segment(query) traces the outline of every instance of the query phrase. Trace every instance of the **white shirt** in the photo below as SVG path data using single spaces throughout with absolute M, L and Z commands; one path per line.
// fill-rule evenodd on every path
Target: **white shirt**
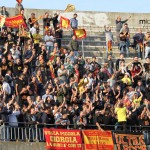
M 88 82 L 87 87 L 89 90 L 92 86 L 93 80 L 95 79 L 88 77 L 89 84 Z
M 20 115 L 20 111 L 13 111 L 12 114 L 11 114 L 7 117 L 9 117 L 9 125 L 12 126 L 18 126 L 18 121 L 16 116 Z
M 46 46 L 53 46 L 54 38 L 53 36 L 49 36 L 47 35 L 44 37 L 44 41 L 46 42 Z M 48 42 L 46 42 L 47 40 Z M 49 41 L 50 40 L 50 41 Z
M 10 50 L 12 54 L 12 56 L 15 61 L 14 61 L 16 64 L 16 59 L 20 58 L 21 53 L 20 52 L 19 50 L 10 49 Z
M 5 91 L 7 94 L 11 94 L 11 89 L 10 85 L 6 82 L 3 82 L 2 88 L 4 92 Z
M 36 34 L 36 28 L 34 27 L 33 26 L 30 30 L 30 31 L 32 35 L 35 34 Z

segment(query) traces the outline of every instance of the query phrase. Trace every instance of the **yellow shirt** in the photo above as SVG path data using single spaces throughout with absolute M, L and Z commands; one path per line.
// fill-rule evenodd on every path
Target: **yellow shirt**
M 43 37 L 39 34 L 33 34 L 34 44 L 39 44 L 39 43 L 42 38 Z
M 125 83 L 127 82 L 127 85 L 131 85 L 131 79 L 129 78 L 124 78 L 126 77 L 122 78 L 122 82 Z
M 116 108 L 115 111 L 117 115 L 118 121 L 119 122 L 127 121 L 126 111 L 126 107 L 122 107 L 124 108 Z
M 137 107 L 141 106 L 140 105 L 140 103 L 142 99 L 141 95 L 139 98 L 135 99 L 133 99 L 133 102 L 136 106 Z

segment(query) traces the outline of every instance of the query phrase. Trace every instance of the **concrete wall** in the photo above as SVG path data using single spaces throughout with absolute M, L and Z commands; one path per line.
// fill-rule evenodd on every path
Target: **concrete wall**
M 150 14 L 142 13 L 141 14 L 135 13 L 126 13 L 108 12 L 102 12 L 82 11 L 76 11 L 77 15 L 78 13 L 79 26 L 97 26 L 102 27 L 105 25 L 115 26 L 115 18 L 116 20 L 117 16 L 121 16 L 123 21 L 125 19 L 127 19 L 130 15 L 131 17 L 131 18 L 128 22 L 129 26 L 132 27 L 143 27 L 143 25 L 146 27 L 150 27 Z M 36 15 L 38 17 L 42 15 L 47 11 L 52 15 L 59 10 L 51 10 L 33 9 L 25 9 L 25 14 L 26 18 L 29 18 L 31 13 L 34 12 Z M 68 18 L 72 18 L 72 17 L 75 12 L 65 13 L 62 11 L 61 15 Z M 14 8 L 7 8 L 11 16 L 14 16 Z M 139 21 L 141 20 L 146 20 L 144 21 Z M 145 25 L 144 23 L 145 21 Z
M 0 142 L 0 150 L 46 150 L 46 144 L 42 142 L 33 142 L 35 143 L 27 142 Z M 147 150 L 150 150 L 150 146 L 147 146 Z M 114 150 L 117 150 L 116 146 L 115 145 Z

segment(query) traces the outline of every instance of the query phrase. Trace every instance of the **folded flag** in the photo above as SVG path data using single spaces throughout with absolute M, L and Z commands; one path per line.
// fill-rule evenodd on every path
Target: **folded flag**
M 66 10 L 65 8 L 65 12 L 71 12 L 75 10 L 75 6 L 71 4 L 68 4 Z
M 5 22 L 5 17 L 4 16 L 0 16 L 0 27 L 4 27 L 3 26 Z
M 61 28 L 65 28 L 68 29 L 70 25 L 70 20 L 67 18 L 65 18 L 61 16 L 60 21 L 60 26 Z
M 19 4 L 22 3 L 22 0 L 16 0 Z
M 31 36 L 30 32 L 27 32 L 24 28 L 23 26 L 19 26 L 19 37 L 31 38 Z
M 77 29 L 73 30 L 74 34 L 78 40 L 79 39 L 86 38 L 86 33 L 85 29 Z
M 22 15 L 18 15 L 13 17 L 7 18 L 6 18 L 5 22 L 5 26 L 15 28 L 19 28 L 20 24 L 21 25 L 25 28 L 27 27 L 26 23 L 25 23 Z

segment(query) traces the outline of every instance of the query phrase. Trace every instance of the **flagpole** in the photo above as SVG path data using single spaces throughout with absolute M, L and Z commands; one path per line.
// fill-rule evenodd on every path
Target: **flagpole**
M 82 53 L 84 59 L 84 51 L 83 42 L 83 38 L 82 41 Z

